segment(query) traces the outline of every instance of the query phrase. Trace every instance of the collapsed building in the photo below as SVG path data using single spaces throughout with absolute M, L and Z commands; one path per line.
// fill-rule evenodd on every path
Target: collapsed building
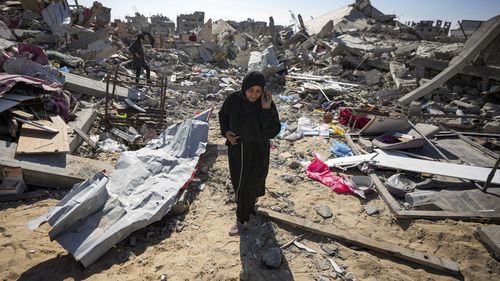
M 52 228 L 48 234 L 87 268 L 108 250 L 135 231 L 153 224 L 175 209 L 183 209 L 199 161 L 209 142 L 208 125 L 211 109 L 216 109 L 228 94 L 237 90 L 247 70 L 260 70 L 266 75 L 283 122 L 271 164 L 288 168 L 304 181 L 308 178 L 337 192 L 339 185 L 362 202 L 371 194 L 381 198 L 396 220 L 441 219 L 496 222 L 500 219 L 498 207 L 500 110 L 500 62 L 497 51 L 500 43 L 500 20 L 499 15 L 471 29 L 464 23 L 469 38 L 452 43 L 443 39 L 451 26 L 426 22 L 412 27 L 395 21 L 395 15 L 385 15 L 365 0 L 341 8 L 304 22 L 299 15 L 298 29 L 275 26 L 271 16 L 269 26 L 250 20 L 237 24 L 222 20 L 204 22 L 204 12 L 177 16 L 176 33 L 195 33 L 195 40 L 173 39 L 174 23 L 159 14 L 148 19 L 139 13 L 123 22 L 115 21 L 111 27 L 101 22 L 97 16 L 90 17 L 87 27 L 71 25 L 85 8 L 72 9 L 63 0 L 33 11 L 19 4 L 5 3 L 0 24 L 2 79 L 0 95 L 0 167 L 4 178 L 0 186 L 0 199 L 19 200 L 44 196 L 41 188 L 72 188 L 54 209 L 30 223 L 32 229 L 47 221 Z M 358 245 L 440 271 L 459 273 L 460 266 L 451 259 L 338 231 L 300 218 L 286 196 L 278 194 L 279 204 L 264 207 L 260 215 L 347 243 Z M 126 46 L 135 35 L 145 29 L 158 36 L 172 36 L 171 41 L 156 48 L 146 45 L 146 56 L 151 66 L 153 82 L 135 83 Z M 294 152 L 294 144 L 311 142 L 318 137 L 331 153 L 323 160 L 314 153 L 314 147 Z M 499 253 L 490 231 L 480 231 L 478 235 L 496 257 Z M 359 166 L 360 177 L 348 170 Z M 365 208 L 370 216 L 378 212 Z M 50 17 L 60 11 L 62 18 Z M 345 270 L 338 270 L 338 275 L 346 276 Z M 15 21 L 21 14 L 24 21 Z
M 182 14 L 178 16 L 177 17 L 177 23 L 176 25 L 177 29 L 177 33 L 190 33 L 200 28 L 204 23 L 205 14 L 202 12 L 197 11 L 192 14 Z

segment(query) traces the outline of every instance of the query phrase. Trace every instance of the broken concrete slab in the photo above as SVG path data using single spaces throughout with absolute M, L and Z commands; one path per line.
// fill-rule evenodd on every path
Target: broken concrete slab
M 378 208 L 374 205 L 371 203 L 370 203 L 366 205 L 365 204 L 364 209 L 367 215 L 372 216 L 378 214 L 380 212 Z
M 320 33 L 324 26 L 328 24 L 331 20 L 335 23 L 339 23 L 343 18 L 351 14 L 354 9 L 352 6 L 345 6 L 341 8 L 331 12 L 326 13 L 311 20 L 305 22 L 304 24 L 309 34 L 315 34 Z
M 414 79 L 410 79 L 406 78 L 407 74 L 407 70 L 405 65 L 403 63 L 397 62 L 392 62 L 388 65 L 390 65 L 390 72 L 397 89 L 405 89 L 411 87 L 416 86 L 416 80 Z
M 499 120 L 495 120 L 495 121 L 487 123 L 483 128 L 484 133 L 500 134 L 500 122 Z
M 480 226 L 477 230 L 475 234 L 477 239 L 482 242 L 485 247 L 492 255 L 496 259 L 500 261 L 500 225 L 490 225 L 488 226 Z
M 95 42 L 102 41 L 106 40 L 109 36 L 110 32 L 111 31 L 107 29 L 103 29 L 97 32 L 91 32 L 80 35 L 80 38 L 71 42 L 66 46 L 70 50 L 82 49 L 86 49 L 89 45 Z
M 106 83 L 70 73 L 64 73 L 65 79 L 64 88 L 72 92 L 103 98 L 107 97 L 106 96 Z M 133 95 L 132 90 L 120 86 L 116 86 L 115 94 L 119 100 L 125 100 L 125 98 L 132 98 Z M 112 92 L 112 85 L 110 85 L 109 91 Z
M 379 84 L 381 80 L 381 76 L 379 71 L 375 69 L 372 69 L 372 70 L 365 72 L 365 76 L 366 84 L 369 86 L 371 86 Z
M 496 67 L 485 66 L 477 65 L 466 65 L 463 69 L 459 70 L 458 74 L 463 74 L 472 76 L 481 77 L 497 80 L 500 80 L 500 70 Z M 431 69 L 442 70 L 446 69 L 449 65 L 449 62 L 441 60 L 430 58 L 420 57 L 416 57 L 408 62 L 409 65 L 415 67 L 423 67 Z
M 400 57 L 407 57 L 411 55 L 412 53 L 412 52 L 416 51 L 419 46 L 419 43 L 412 43 L 412 44 L 401 46 L 398 47 L 394 52 L 395 56 Z
M 428 94 L 441 85 L 460 72 L 479 55 L 482 51 L 488 47 L 490 43 L 494 41 L 500 33 L 500 15 L 490 19 L 481 26 L 467 41 L 459 55 L 458 55 L 451 60 L 448 67 L 435 77 L 429 82 L 407 94 L 399 99 L 398 102 L 402 104 L 407 104 Z
M 113 166 L 103 162 L 94 160 L 65 154 L 51 155 L 27 155 L 15 156 L 17 144 L 15 143 L 0 141 L 0 163 L 5 166 L 20 167 L 23 169 L 23 176 L 26 184 L 51 188 L 70 188 L 75 184 L 83 181 L 99 171 L 106 170 L 108 173 L 114 170 Z

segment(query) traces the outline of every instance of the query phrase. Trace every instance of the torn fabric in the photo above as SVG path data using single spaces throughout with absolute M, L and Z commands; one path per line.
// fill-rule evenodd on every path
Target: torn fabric
M 320 182 L 329 187 L 333 191 L 340 193 L 346 193 L 359 194 L 354 190 L 353 185 L 349 180 L 342 176 L 335 176 L 330 170 L 329 166 L 322 162 L 319 158 L 315 157 L 315 159 L 307 168 L 306 173 L 308 177 L 312 179 Z

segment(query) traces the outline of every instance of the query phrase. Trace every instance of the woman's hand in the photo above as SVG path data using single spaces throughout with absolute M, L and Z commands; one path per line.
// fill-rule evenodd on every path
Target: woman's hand
M 235 133 L 231 131 L 227 131 L 225 135 L 228 140 L 229 141 L 231 145 L 236 145 L 237 143 L 237 139 L 240 137 L 235 134 Z
M 265 109 L 269 109 L 271 108 L 272 100 L 272 93 L 269 91 L 265 91 L 262 95 L 261 102 L 262 108 Z

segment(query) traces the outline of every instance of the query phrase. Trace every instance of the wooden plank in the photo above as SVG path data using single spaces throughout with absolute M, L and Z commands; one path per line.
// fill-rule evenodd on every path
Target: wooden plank
M 389 192 L 385 186 L 381 181 L 376 173 L 370 173 L 369 175 L 373 181 L 376 188 L 378 192 L 387 205 L 389 205 L 389 206 L 393 212 L 397 213 L 397 212 L 402 210 L 399 204 Z
M 94 149 L 97 149 L 97 146 L 95 142 L 91 140 L 89 136 L 84 132 L 80 129 L 79 128 L 75 128 L 74 131 L 86 142 Z
M 69 141 L 70 153 L 73 154 L 76 150 L 82 143 L 83 139 L 76 130 L 78 129 L 86 135 L 90 130 L 97 115 L 97 113 L 94 106 L 87 108 L 82 108 L 82 110 L 78 112 L 76 119 L 68 124 L 71 133 L 69 135 L 70 139 Z
M 56 134 L 47 132 L 41 129 L 28 124 L 23 124 L 16 152 L 18 154 L 52 153 L 68 153 L 69 149 L 67 127 L 64 121 L 58 116 L 53 118 L 53 122 L 43 121 L 39 122 L 60 131 Z
M 32 120 L 34 119 L 34 115 L 31 114 L 21 110 L 14 109 L 10 109 L 10 112 L 14 115 L 18 117 L 22 118 L 26 120 Z
M 356 245 L 368 249 L 419 264 L 435 269 L 457 274 L 459 270 L 458 264 L 447 258 L 443 258 L 422 252 L 403 247 L 386 241 L 381 241 L 366 237 L 351 231 L 340 230 L 331 226 L 328 226 L 315 223 L 302 218 L 294 217 L 289 215 L 276 212 L 269 210 L 263 210 L 259 209 L 257 213 L 283 223 L 317 234 L 322 235 L 347 243 Z
M 500 155 L 495 152 L 492 151 L 481 145 L 469 138 L 465 136 L 459 132 L 452 130 L 450 130 L 454 133 L 462 140 L 474 147 L 478 149 L 484 153 L 495 159 L 499 159 Z
M 438 175 L 454 178 L 470 180 L 478 182 L 485 182 L 491 170 L 488 168 L 451 163 L 447 163 L 410 158 L 404 155 L 388 150 L 384 151 L 379 149 L 375 149 L 375 152 L 367 155 L 363 155 L 330 159 L 324 162 L 330 167 L 352 165 L 358 163 L 369 161 L 373 166 L 386 168 Z M 500 184 L 500 174 L 494 176 L 491 182 L 496 184 Z

